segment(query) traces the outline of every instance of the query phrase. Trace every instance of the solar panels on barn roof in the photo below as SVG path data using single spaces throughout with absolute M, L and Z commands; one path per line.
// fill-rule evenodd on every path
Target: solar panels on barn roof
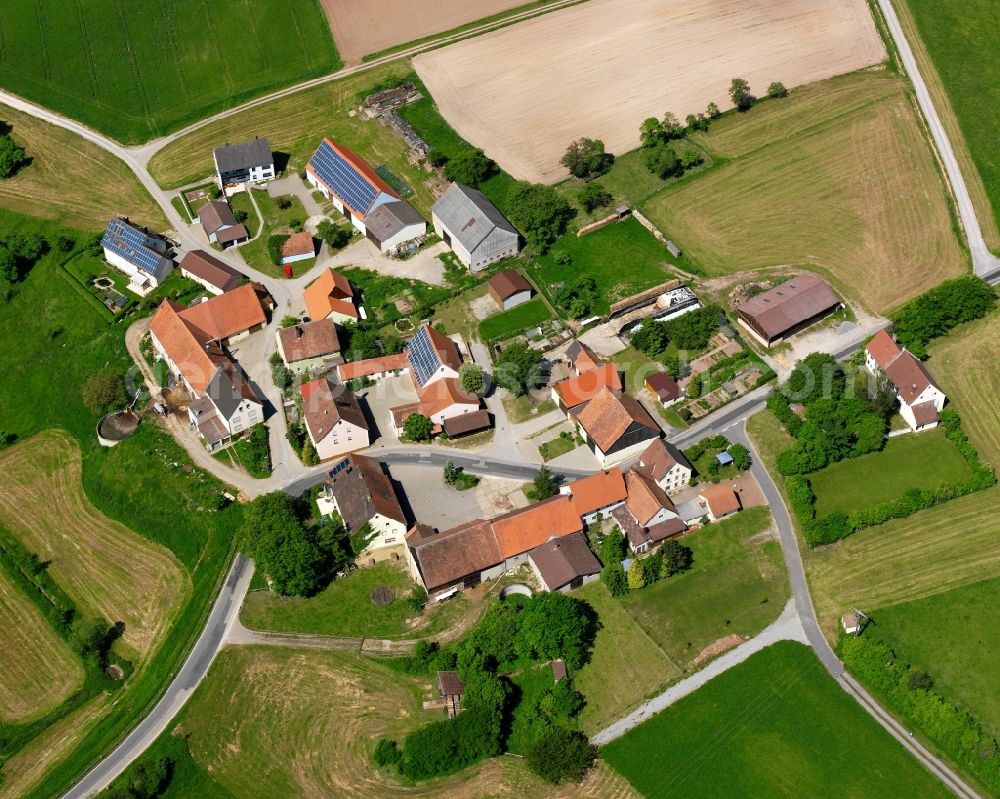
M 103 247 L 121 257 L 138 268 L 151 274 L 155 274 L 161 262 L 163 255 L 155 250 L 152 245 L 157 240 L 143 231 L 118 218 L 112 218 L 101 242 Z
M 419 385 L 423 386 L 441 365 L 440 359 L 430 338 L 426 326 L 422 326 L 407 345 L 408 356 Z
M 370 168 L 365 170 L 366 165 L 362 160 L 346 149 L 341 150 L 328 139 L 324 139 L 310 160 L 309 165 L 316 176 L 354 211 L 363 216 L 369 212 L 381 194 L 391 194 Z

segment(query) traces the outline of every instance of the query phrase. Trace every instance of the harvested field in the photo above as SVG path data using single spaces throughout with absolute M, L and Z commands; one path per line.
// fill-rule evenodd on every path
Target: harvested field
M 448 799 L 477 799 L 484 796 L 508 799 L 564 799 L 589 797 L 615 799 L 635 796 L 624 781 L 601 764 L 581 784 L 553 788 L 530 774 L 522 760 L 500 757 L 446 778 L 406 786 L 371 766 L 370 757 L 376 739 L 384 735 L 399 738 L 427 721 L 441 719 L 441 713 L 425 713 L 420 700 L 431 685 L 430 679 L 416 679 L 387 669 L 376 661 L 342 653 L 251 648 L 224 649 L 176 725 L 186 734 L 193 759 L 233 796 L 266 799 L 287 797 L 422 797 Z
M 356 61 L 364 56 L 452 29 L 526 4 L 527 0 L 429 0 L 319 0 L 329 23 L 338 51 L 346 62 Z
M 567 176 L 558 162 L 570 141 L 583 135 L 602 139 L 610 152 L 621 153 L 638 147 L 639 124 L 646 118 L 671 111 L 680 117 L 703 111 L 711 100 L 728 107 L 728 84 L 735 75 L 746 78 L 755 92 L 762 95 L 771 81 L 780 81 L 790 88 L 880 62 L 886 55 L 864 0 L 716 0 L 693 3 L 664 3 L 660 0 L 632 0 L 627 16 L 615 0 L 594 0 L 415 57 L 413 64 L 446 119 L 464 139 L 482 148 L 514 177 L 550 183 Z
M 861 72 L 810 85 L 744 114 L 728 116 L 697 137 L 700 143 L 731 161 L 658 193 L 644 204 L 643 211 L 660 229 L 682 247 L 689 258 L 713 276 L 793 265 L 815 271 L 829 279 L 846 298 L 879 315 L 943 281 L 966 272 L 968 259 L 957 238 L 945 188 L 906 86 L 896 75 L 880 70 Z
M 12 583 L 0 571 L 0 639 L 5 643 L 0 652 L 0 671 L 3 675 L 0 685 L 0 722 L 15 722 L 31 718 L 57 705 L 82 684 L 83 670 L 79 661 L 61 638 L 57 636 L 47 621 L 16 585 Z
M 112 215 L 121 214 L 161 230 L 166 227 L 166 219 L 162 211 L 124 163 L 103 149 L 73 133 L 0 104 L 0 119 L 12 126 L 12 136 L 33 161 L 12 177 L 0 182 L 0 206 L 22 213 L 53 220 L 73 228 L 84 230 L 103 229 Z
M 99 614 L 112 623 L 125 622 L 123 641 L 141 656 L 153 650 L 165 634 L 167 627 L 190 590 L 190 580 L 172 553 L 152 544 L 94 509 L 84 493 L 81 481 L 81 457 L 76 443 L 62 432 L 47 431 L 7 450 L 0 457 L 0 472 L 6 477 L 0 496 L 0 519 L 29 549 L 50 562 L 50 574 L 85 614 Z

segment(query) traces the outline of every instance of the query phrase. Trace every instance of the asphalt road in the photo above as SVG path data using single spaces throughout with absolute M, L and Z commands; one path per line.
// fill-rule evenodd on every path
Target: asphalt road
M 163 733 L 205 676 L 216 655 L 221 648 L 229 630 L 236 622 L 253 573 L 253 563 L 238 553 L 209 615 L 206 625 L 182 667 L 152 710 L 107 757 L 101 761 L 64 795 L 64 799 L 84 799 L 103 790 L 152 744 Z

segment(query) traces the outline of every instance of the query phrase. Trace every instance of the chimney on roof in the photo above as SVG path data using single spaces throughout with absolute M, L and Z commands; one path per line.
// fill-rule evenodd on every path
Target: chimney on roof
M 302 328 L 300 325 L 296 325 L 295 330 L 297 339 L 301 339 L 303 332 Z

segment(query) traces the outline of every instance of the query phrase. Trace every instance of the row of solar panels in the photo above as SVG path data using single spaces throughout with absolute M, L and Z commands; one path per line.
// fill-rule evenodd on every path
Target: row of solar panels
M 116 254 L 145 272 L 155 274 L 161 262 L 163 256 L 149 246 L 150 238 L 148 234 L 117 218 L 113 218 L 110 223 L 101 241 L 103 247 Z
M 381 192 L 379 188 L 372 185 L 368 178 L 359 173 L 355 166 L 334 149 L 328 141 L 324 140 L 309 162 L 316 175 L 352 209 L 365 216 Z
M 438 369 L 440 365 L 440 360 L 428 333 L 427 328 L 422 326 L 415 336 L 411 339 L 407 346 L 408 355 L 418 383 L 422 387 Z

